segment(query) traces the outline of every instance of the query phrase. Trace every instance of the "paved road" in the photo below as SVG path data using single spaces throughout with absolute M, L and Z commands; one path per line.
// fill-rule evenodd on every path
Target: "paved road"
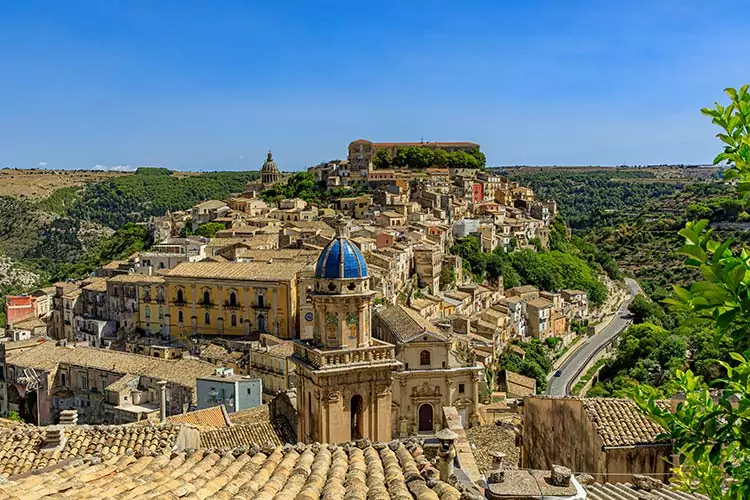
M 568 359 L 559 369 L 563 374 L 559 377 L 551 377 L 546 390 L 547 395 L 561 396 L 566 395 L 567 386 L 576 376 L 579 370 L 586 365 L 600 347 L 618 335 L 629 325 L 630 321 L 627 317 L 628 313 L 627 308 L 635 295 L 641 291 L 636 281 L 630 278 L 625 278 L 632 297 L 623 302 L 617 313 L 608 326 L 599 333 L 587 339 Z

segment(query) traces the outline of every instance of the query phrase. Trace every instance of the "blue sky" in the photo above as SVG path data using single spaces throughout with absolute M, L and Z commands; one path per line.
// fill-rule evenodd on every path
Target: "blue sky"
M 0 166 L 92 169 L 95 165 L 161 165 L 176 169 L 258 169 L 269 147 L 283 170 L 299 169 L 329 159 L 345 157 L 347 143 L 358 138 L 384 141 L 419 140 L 468 140 L 481 143 L 490 164 L 629 164 L 675 162 L 709 162 L 720 147 L 711 124 L 698 110 L 722 97 L 722 88 L 750 82 L 746 53 L 750 43 L 750 3 L 745 0 L 505 1 L 253 1 L 45 1 L 3 2 L 0 6 Z

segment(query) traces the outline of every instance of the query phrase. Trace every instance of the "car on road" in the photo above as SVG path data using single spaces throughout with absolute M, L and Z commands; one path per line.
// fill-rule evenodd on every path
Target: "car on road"
M 554 375 L 554 377 L 560 377 L 562 375 L 562 371 L 561 370 L 557 370 Z

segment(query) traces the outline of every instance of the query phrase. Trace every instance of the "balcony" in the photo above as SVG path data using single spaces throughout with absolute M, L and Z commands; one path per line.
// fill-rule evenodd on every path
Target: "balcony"
M 188 303 L 184 300 L 176 300 L 172 302 L 173 305 L 179 307 L 185 307 L 187 304 Z
M 224 308 L 228 310 L 238 310 L 242 307 L 239 303 L 235 302 L 236 303 L 231 303 L 227 301 L 223 305 Z
M 331 369 L 349 367 L 353 364 L 371 365 L 386 364 L 396 364 L 394 346 L 374 339 L 372 341 L 375 345 L 366 348 L 329 350 L 316 348 L 300 342 L 294 345 L 295 357 L 302 360 L 315 369 Z
M 253 304 L 250 306 L 254 309 L 261 310 L 266 310 L 270 309 L 270 307 L 268 303 L 264 303 L 262 304 Z

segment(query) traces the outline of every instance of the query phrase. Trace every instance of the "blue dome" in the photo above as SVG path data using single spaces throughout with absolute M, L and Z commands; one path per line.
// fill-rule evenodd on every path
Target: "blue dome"
M 365 258 L 357 247 L 352 242 L 345 238 L 341 237 L 336 237 L 326 246 L 319 257 L 316 267 L 316 278 L 341 279 L 348 279 L 365 278 L 368 274 Z

